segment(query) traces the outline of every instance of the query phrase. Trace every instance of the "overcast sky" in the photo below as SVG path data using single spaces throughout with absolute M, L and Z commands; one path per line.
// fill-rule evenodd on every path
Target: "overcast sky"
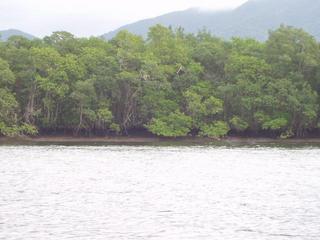
M 211 9 L 216 10 L 232 8 L 236 7 L 245 2 L 247 0 L 0 0 L 0 30 L 3 30 L 12 28 L 21 30 L 32 34 L 41 37 L 48 35 L 53 31 L 60 30 L 65 30 L 73 33 L 78 36 L 100 35 L 128 23 L 147 18 L 156 16 L 173 11 L 187 9 L 193 7 L 199 7 L 203 9 Z

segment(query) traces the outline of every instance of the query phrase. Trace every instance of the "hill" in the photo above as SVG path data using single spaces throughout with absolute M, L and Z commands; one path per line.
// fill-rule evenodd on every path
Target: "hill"
M 224 11 L 204 11 L 197 9 L 190 9 L 183 11 L 169 13 L 155 18 L 144 20 L 124 26 L 116 30 L 103 35 L 104 38 L 109 39 L 113 37 L 120 31 L 125 29 L 136 34 L 146 36 L 149 27 L 158 24 L 175 27 L 183 27 L 186 32 L 195 33 L 204 28 L 216 35 L 224 38 L 239 37 L 248 37 L 255 38 L 259 40 L 265 40 L 268 35 L 268 31 L 277 28 L 282 24 L 303 28 L 320 40 L 320 14 L 320 0 L 250 0 L 234 10 Z
M 0 39 L 1 41 L 5 41 L 12 36 L 22 36 L 28 39 L 34 39 L 35 37 L 33 35 L 23 32 L 19 30 L 13 29 L 8 29 L 10 30 L 6 30 L 0 31 Z

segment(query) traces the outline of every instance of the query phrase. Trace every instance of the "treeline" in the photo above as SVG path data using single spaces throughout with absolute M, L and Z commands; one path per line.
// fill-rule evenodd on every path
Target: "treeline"
M 217 38 L 205 31 L 200 31 L 197 35 L 187 34 L 181 29 L 171 29 L 158 25 L 151 28 L 147 40 L 123 30 L 109 42 L 98 38 L 77 38 L 66 32 L 56 32 L 44 39 L 28 40 L 22 37 L 12 37 L 8 41 L 0 43 L 0 135 L 8 136 L 63 132 L 86 135 L 128 134 L 132 129 L 145 130 L 156 135 L 172 137 L 195 135 L 219 138 L 230 133 L 239 134 L 245 133 L 278 136 L 285 138 L 294 136 L 301 137 L 320 128 L 319 120 L 320 68 L 320 45 L 314 38 L 302 30 L 284 26 L 270 33 L 269 39 L 265 42 L 237 38 L 227 41 Z

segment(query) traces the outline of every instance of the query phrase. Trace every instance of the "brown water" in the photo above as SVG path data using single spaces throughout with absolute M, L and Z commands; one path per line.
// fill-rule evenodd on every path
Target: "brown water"
M 320 240 L 320 148 L 239 147 L 149 146 L 0 146 L 0 239 L 10 240 L 23 239 L 86 239 L 90 240 L 99 239 L 161 239 L 166 240 L 189 239 L 260 240 L 287 239 Z

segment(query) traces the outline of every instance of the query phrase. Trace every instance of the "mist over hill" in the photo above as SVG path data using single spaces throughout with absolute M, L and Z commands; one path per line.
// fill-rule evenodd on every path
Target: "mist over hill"
M 133 33 L 146 37 L 148 32 L 149 28 L 157 24 L 161 24 L 165 26 L 170 26 L 174 28 L 180 27 L 184 28 L 186 32 L 192 33 L 196 33 L 200 30 L 205 29 L 217 36 L 227 39 L 233 37 L 254 38 L 260 40 L 266 40 L 268 36 L 269 30 L 273 30 L 278 28 L 282 24 L 304 29 L 318 39 L 320 39 L 320 0 L 250 0 L 237 8 L 232 10 L 218 11 L 207 11 L 194 8 L 183 11 L 172 12 L 153 18 L 143 20 L 123 26 L 101 36 L 106 39 L 112 39 L 120 30 L 127 30 Z M 16 29 L 10 29 L 8 30 L 0 31 L 0 41 L 5 41 L 12 36 L 16 35 L 25 37 L 29 39 L 35 38 L 35 36 Z
M 8 29 L 10 30 L 6 30 L 0 31 L 0 41 L 5 41 L 9 39 L 10 37 L 15 36 L 22 36 L 28 39 L 34 39 L 35 37 L 33 35 L 23 32 L 19 30 L 13 29 Z
M 277 28 L 282 24 L 302 28 L 313 35 L 320 40 L 320 0 L 250 0 L 234 10 L 224 11 L 205 11 L 197 9 L 190 9 L 183 11 L 169 13 L 158 17 L 143 20 L 123 26 L 116 30 L 103 35 L 104 38 L 109 39 L 113 37 L 121 30 L 127 30 L 133 33 L 146 36 L 149 28 L 154 25 L 161 24 L 166 26 L 179 27 L 183 27 L 186 32 L 195 33 L 204 28 L 216 35 L 224 38 L 239 37 L 249 37 L 261 40 L 266 40 L 269 31 Z

